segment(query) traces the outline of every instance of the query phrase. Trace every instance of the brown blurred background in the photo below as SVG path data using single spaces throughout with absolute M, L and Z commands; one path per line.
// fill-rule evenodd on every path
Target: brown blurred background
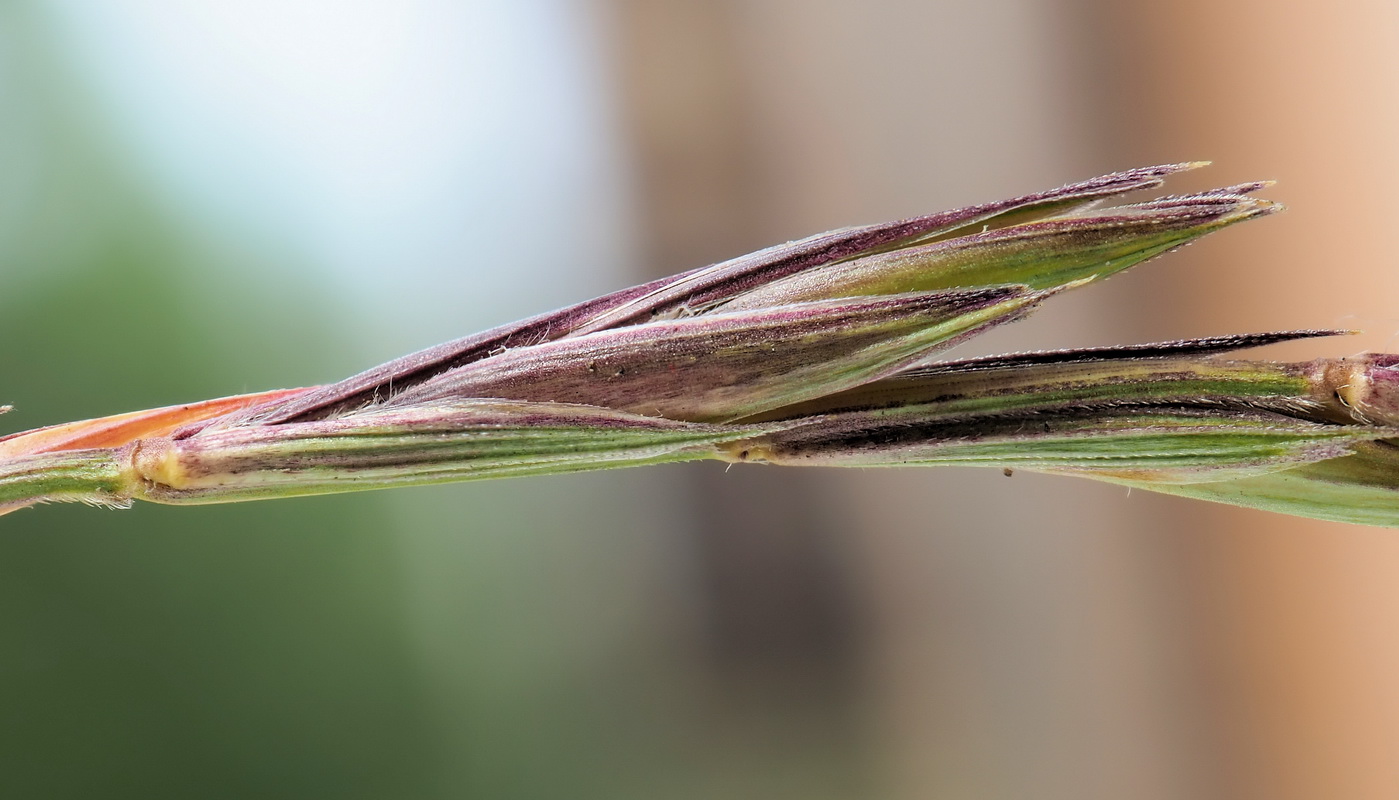
M 1395 174 L 1398 13 L 1387 4 L 1360 4 L 1341 14 L 1304 3 L 1179 4 L 1001 3 L 978 7 L 917 3 L 635 4 L 622 4 L 621 70 L 640 163 L 648 244 L 658 273 L 820 228 L 997 196 L 1127 165 L 1211 158 L 1216 168 L 1187 178 L 1193 188 L 1260 177 L 1281 179 L 1269 194 L 1293 206 L 1289 215 L 1170 257 L 1006 335 L 1006 347 L 1033 348 L 1317 325 L 1364 328 L 1364 338 L 1325 345 L 1334 354 L 1394 347 L 1397 287 L 1383 214 L 1385 176 Z M 800 605 L 826 638 L 858 635 L 861 679 L 849 687 L 874 709 L 883 773 L 904 795 L 1061 796 L 1386 797 L 1399 793 L 1399 661 L 1394 573 L 1399 546 L 1388 532 L 1171 501 L 1036 476 L 1007 482 L 985 474 L 910 473 L 784 475 L 753 481 L 697 476 L 713 528 L 704 536 L 711 568 L 731 577 L 749 602 Z M 860 609 L 853 622 L 830 598 L 832 585 Z M 1312 343 L 1278 353 L 1277 357 L 1313 357 Z M 787 621 L 773 621 L 764 639 L 782 641 Z
M 44 509 L 4 519 L 0 539 L 5 638 L 2 767 L 31 792 L 171 794 L 544 797 L 1392 798 L 1399 795 L 1399 544 L 1394 532 L 1225 508 L 1062 478 L 955 470 L 801 471 L 691 466 L 219 509 Z M 375 6 L 364 42 L 404 37 L 396 58 L 422 59 L 447 89 L 468 115 L 445 168 L 424 161 L 434 200 L 438 228 L 393 193 L 413 163 L 330 189 L 363 198 L 296 217 L 297 169 L 256 171 L 266 154 L 228 134 L 224 156 L 253 163 L 250 184 L 217 184 L 231 206 L 185 215 L 151 156 L 198 137 L 201 117 L 105 131 L 132 101 L 71 49 L 103 24 L 75 3 L 59 14 L 25 6 L 4 16 L 8 152 L 28 182 L 0 202 L 16 237 L 1 253 L 0 308 L 26 355 L 3 362 L 14 427 L 321 379 L 488 324 L 825 229 L 983 202 L 1142 164 L 1213 158 L 1170 192 L 1272 177 L 1288 213 L 1220 235 L 1049 307 L 965 352 L 1049 348 L 1303 327 L 1360 327 L 1363 337 L 1274 348 L 1279 359 L 1399 348 L 1399 284 L 1384 217 L 1388 181 L 1399 173 L 1399 6 L 1355 2 L 1338 11 L 1300 2 L 1124 4 L 1090 1 L 985 3 L 579 1 L 530 5 L 416 3 L 402 16 Z M 353 4 L 300 18 L 256 20 L 223 46 L 237 51 L 280 23 L 288 52 L 355 28 Z M 375 80 L 374 45 L 317 55 L 317 70 L 337 81 Z M 219 83 L 230 95 L 296 83 L 256 49 L 243 65 L 266 84 Z M 176 306 L 209 343 L 175 345 L 140 320 L 169 317 Z M 319 249 L 298 236 L 315 226 L 400 235 Z M 41 321 L 78 318 L 96 329 L 46 351 Z M 230 23 L 176 15 L 162 42 Z M 146 343 L 89 364 L 92 338 Z M 414 26 L 440 27 L 442 53 L 415 50 Z M 61 249 L 44 225 L 87 231 L 84 247 Z M 289 208 L 285 229 L 256 222 L 256 208 Z M 360 111 L 416 86 L 411 70 Z M 380 163 L 370 145 L 355 144 L 345 163 Z M 149 375 L 183 367 L 195 377 L 165 386 Z M 309 89 L 293 106 L 337 114 Z M 133 3 L 137 32 L 158 3 Z M 90 241 L 93 218 L 119 231 Z M 119 314 L 102 301 L 130 289 Z M 69 175 L 74 151 L 93 166 Z M 47 285 L 33 275 L 67 264 Z

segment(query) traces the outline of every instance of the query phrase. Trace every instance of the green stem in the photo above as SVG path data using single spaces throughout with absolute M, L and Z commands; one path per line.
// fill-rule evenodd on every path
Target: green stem
M 129 478 L 121 457 L 125 450 L 101 449 L 83 449 L 25 456 L 0 461 L 0 511 L 47 501 L 78 501 L 104 505 L 125 506 L 130 504 Z

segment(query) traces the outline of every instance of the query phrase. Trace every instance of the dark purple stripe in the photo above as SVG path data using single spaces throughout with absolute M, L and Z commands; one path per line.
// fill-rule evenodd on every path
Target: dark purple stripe
M 1259 347 L 1282 342 L 1347 334 L 1352 332 L 1341 330 L 1297 330 L 1289 331 L 1242 334 L 1134 345 L 1097 348 L 1031 352 L 964 360 L 913 369 L 896 374 L 890 379 L 915 379 L 953 372 L 1019 367 L 1055 363 L 1079 363 L 1125 359 L 1143 359 L 1206 355 Z

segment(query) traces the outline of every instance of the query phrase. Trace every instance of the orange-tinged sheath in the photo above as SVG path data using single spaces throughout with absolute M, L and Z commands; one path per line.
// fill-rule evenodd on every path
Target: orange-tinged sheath
M 267 391 L 208 400 L 194 403 L 163 407 L 50 426 L 0 437 L 0 459 L 26 455 L 91 448 L 114 448 L 123 446 L 137 439 L 166 436 L 183 426 L 216 418 L 262 402 L 290 399 L 315 387 Z

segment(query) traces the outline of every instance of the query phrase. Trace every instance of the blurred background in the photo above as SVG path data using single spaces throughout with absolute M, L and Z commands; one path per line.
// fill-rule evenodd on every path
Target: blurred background
M 703 464 L 208 508 L 38 508 L 0 520 L 0 776 L 13 797 L 1181 798 L 1393 798 L 1399 791 L 1399 538 L 1393 531 L 1290 519 L 1059 478 L 958 470 L 799 471 Z M 217 2 L 13 0 L 0 7 L 0 403 L 14 403 L 3 431 L 247 391 L 325 382 L 421 347 L 637 282 L 830 228 L 988 201 L 1142 164 L 1214 158 L 1171 192 L 1271 177 L 1289 213 L 1231 231 L 1050 306 L 961 355 L 1327 325 L 1365 329 L 1365 336 L 1273 349 L 1281 359 L 1399 348 L 1399 285 L 1386 206 L 1399 166 L 1399 6 L 1356 1 L 1343 12 L 1296 0 L 1219 3 L 1040 2 L 559 0 Z

